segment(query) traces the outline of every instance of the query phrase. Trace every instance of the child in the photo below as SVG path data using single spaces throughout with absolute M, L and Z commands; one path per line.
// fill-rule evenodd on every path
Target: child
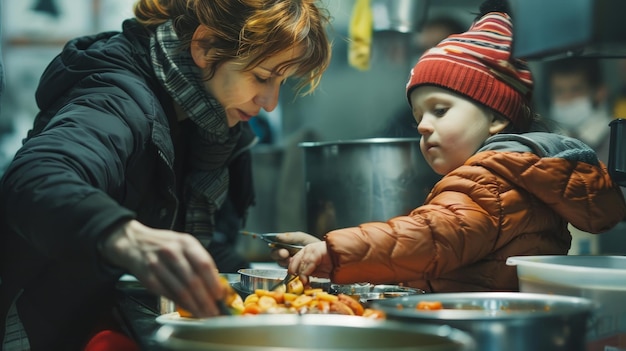
M 507 257 L 521 255 L 567 254 L 571 239 L 567 226 L 568 222 L 583 230 L 598 233 L 608 230 L 626 216 L 626 205 L 619 188 L 612 182 L 605 167 L 590 148 L 578 140 L 549 133 L 529 132 L 535 121 L 530 105 L 533 83 L 531 73 L 524 62 L 511 57 L 512 30 L 510 18 L 503 7 L 484 4 L 477 20 L 467 32 L 450 36 L 424 54 L 413 69 L 407 87 L 407 94 L 421 139 L 421 150 L 429 164 L 443 178 L 435 185 L 424 204 L 407 215 L 329 232 L 323 241 L 311 243 L 289 260 L 288 271 L 299 275 L 306 284 L 308 276 L 330 277 L 333 282 L 342 284 L 367 281 L 373 283 L 402 283 L 431 292 L 470 291 L 519 291 L 516 268 L 505 265 Z M 302 241 L 305 234 L 281 234 L 284 241 Z M 285 252 L 274 252 L 274 257 L 285 265 Z

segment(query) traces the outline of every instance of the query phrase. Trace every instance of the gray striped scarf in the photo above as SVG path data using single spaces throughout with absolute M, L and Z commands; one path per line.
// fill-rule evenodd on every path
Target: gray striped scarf
M 202 71 L 195 65 L 189 51 L 179 50 L 180 43 L 170 20 L 158 27 L 151 39 L 151 57 L 154 71 L 163 86 L 196 126 L 189 139 L 188 172 L 184 181 L 183 200 L 186 208 L 185 231 L 194 235 L 207 246 L 214 229 L 214 214 L 226 199 L 229 181 L 229 177 L 227 163 L 241 133 L 239 127 L 229 128 L 224 109 L 205 89 L 202 82 Z

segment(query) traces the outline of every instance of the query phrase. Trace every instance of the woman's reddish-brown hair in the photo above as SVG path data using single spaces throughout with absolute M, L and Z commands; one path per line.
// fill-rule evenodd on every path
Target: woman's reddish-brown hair
M 331 45 L 326 32 L 326 27 L 331 20 L 327 10 L 318 6 L 316 0 L 139 0 L 134 7 L 135 18 L 147 28 L 154 28 L 171 19 L 181 43 L 181 50 L 188 50 L 195 30 L 200 25 L 207 26 L 211 37 L 201 41 L 203 45 L 216 51 L 208 60 L 209 71 L 207 78 L 211 78 L 220 64 L 233 59 L 240 59 L 247 62 L 246 71 L 259 65 L 263 60 L 293 48 L 301 49 L 302 55 L 276 69 L 280 71 L 296 66 L 295 76 L 300 78 L 298 90 L 309 86 L 305 94 L 312 92 L 318 85 L 322 75 L 330 63 Z

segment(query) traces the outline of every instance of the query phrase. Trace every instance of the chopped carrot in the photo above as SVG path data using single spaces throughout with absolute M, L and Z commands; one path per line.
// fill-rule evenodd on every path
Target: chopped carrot
M 417 304 L 416 309 L 421 310 L 439 310 L 443 308 L 442 303 L 439 301 L 421 301 Z
M 262 311 L 258 303 L 248 303 L 250 304 L 246 304 L 242 313 L 243 314 L 252 314 L 257 315 L 255 314 L 260 314 Z

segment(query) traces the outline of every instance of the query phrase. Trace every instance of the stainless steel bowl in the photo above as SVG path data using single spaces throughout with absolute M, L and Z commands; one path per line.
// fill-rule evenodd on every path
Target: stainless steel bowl
M 489 293 L 447 293 L 418 295 L 381 300 L 373 303 L 373 307 L 382 310 L 386 315 L 387 319 L 411 323 L 441 324 L 467 331 L 475 338 L 479 351 L 516 351 L 539 350 L 564 351 L 585 351 L 585 337 L 592 312 L 597 308 L 591 300 L 575 297 L 544 294 L 520 293 Z M 444 307 L 440 310 L 417 310 L 416 306 L 421 301 L 440 301 Z
M 376 285 L 368 283 L 357 283 L 355 284 L 331 284 L 329 291 L 330 293 L 337 294 L 341 293 L 351 296 L 367 306 L 376 300 L 421 294 L 426 293 L 422 290 L 398 285 Z
M 287 269 L 240 269 L 238 272 L 240 276 L 240 282 L 235 286 L 240 294 L 252 293 L 257 289 L 265 289 L 267 290 L 274 286 L 283 280 L 287 274 Z M 309 277 L 309 286 L 312 288 L 320 288 L 328 292 L 330 285 L 330 280 L 328 279 L 315 277 Z
M 374 285 L 370 292 L 359 295 L 359 300 L 363 305 L 367 307 L 371 307 L 375 302 L 383 299 L 387 299 L 421 294 L 425 293 L 423 290 L 395 285 Z
M 204 350 L 235 351 L 285 351 L 289 350 L 308 351 L 318 350 L 333 351 L 379 350 L 394 351 L 404 350 L 443 351 L 451 350 L 460 351 L 476 350 L 474 341 L 467 333 L 447 326 L 433 325 L 412 326 L 404 323 L 353 316 L 335 315 L 260 315 L 244 317 L 240 316 L 220 317 L 203 320 L 197 323 L 163 325 L 154 336 L 157 343 L 170 350 L 183 350 L 187 351 Z
M 282 281 L 287 274 L 287 269 L 241 269 L 237 271 L 240 275 L 240 288 L 245 291 L 249 292 L 253 292 L 257 289 L 269 289 Z
M 363 294 L 370 293 L 374 285 L 370 283 L 356 283 L 352 284 L 331 284 L 329 292 L 335 294 L 345 294 L 357 298 Z

